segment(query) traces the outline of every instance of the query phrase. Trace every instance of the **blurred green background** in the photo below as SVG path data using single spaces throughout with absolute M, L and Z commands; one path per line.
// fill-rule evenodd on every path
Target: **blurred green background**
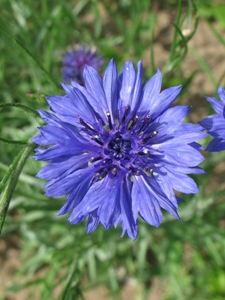
M 57 218 L 57 213 L 65 199 L 51 199 L 44 196 L 43 181 L 34 177 L 43 164 L 28 158 L 12 197 L 0 242 L 0 300 L 41 299 L 83 299 L 186 300 L 221 300 L 225 298 L 225 153 L 216 154 L 204 154 L 207 159 L 201 166 L 207 171 L 206 175 L 194 176 L 200 190 L 199 195 L 184 195 L 185 203 L 180 204 L 180 221 L 175 220 L 165 212 L 163 224 L 157 229 L 146 224 L 140 220 L 138 239 L 134 243 L 126 236 L 120 239 L 121 228 L 105 231 L 101 226 L 91 235 L 86 234 L 84 222 L 75 226 L 68 226 L 67 216 Z M 59 83 L 62 79 L 61 71 L 63 54 L 74 43 L 80 45 L 89 45 L 95 47 L 105 60 L 105 65 L 113 56 L 120 71 L 125 61 L 130 59 L 135 64 L 142 58 L 144 66 L 144 75 L 147 80 L 158 67 L 163 71 L 163 88 L 178 84 L 183 84 L 183 91 L 176 103 L 192 105 L 192 110 L 189 121 L 196 122 L 213 112 L 204 99 L 205 95 L 215 95 L 218 85 L 225 85 L 225 5 L 224 1 L 199 1 L 101 0 L 61 0 L 57 1 L 1 0 L 0 39 L 0 137 L 9 141 L 21 141 L 26 143 L 31 137 L 37 134 L 36 128 L 43 123 L 32 111 L 22 109 L 18 104 L 34 109 L 48 109 L 44 96 L 64 94 Z M 6 143 L 0 140 L 0 178 L 1 180 L 18 153 L 25 148 L 24 144 Z M 18 106 L 3 106 L 6 102 Z M 203 142 L 204 147 L 209 140 Z

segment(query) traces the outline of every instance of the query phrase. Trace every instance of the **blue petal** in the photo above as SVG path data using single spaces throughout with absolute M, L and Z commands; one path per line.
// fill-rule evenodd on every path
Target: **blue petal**
M 107 121 L 106 114 L 109 110 L 107 103 L 107 100 L 104 92 L 102 79 L 94 68 L 91 67 L 86 65 L 84 69 L 84 73 L 83 74 L 85 83 L 87 90 L 92 97 L 95 102 L 94 107 L 99 106 L 100 108 L 101 113 L 100 114 L 102 118 L 106 121 Z M 98 111 L 99 113 L 99 108 Z
M 152 104 L 153 106 L 156 100 L 159 96 L 161 88 L 162 82 L 162 75 L 159 69 L 157 69 L 157 73 L 153 76 L 151 78 L 147 83 L 145 87 L 144 92 L 143 98 L 138 111 L 142 112 L 140 111 L 146 112 L 151 110 Z
M 105 199 L 99 207 L 98 212 L 99 218 L 100 216 L 100 221 L 106 229 L 109 229 L 117 218 L 120 212 L 120 201 L 119 188 L 118 183 L 119 185 L 118 175 L 117 177 L 113 179 L 108 178 L 108 176 L 105 182 L 104 190 L 100 192 L 105 195 L 107 195 L 107 199 Z
M 177 141 L 181 143 L 188 144 L 196 140 L 204 139 L 207 135 L 203 130 L 201 126 L 193 124 L 188 123 L 184 123 L 176 124 L 176 120 L 175 122 L 168 120 L 168 122 L 165 121 L 161 123 L 161 122 L 157 123 L 159 118 L 157 118 L 152 124 L 145 132 L 142 138 L 144 139 L 150 135 L 155 131 L 157 131 L 157 135 L 156 135 L 147 142 L 146 145 L 155 145 L 163 143 L 168 144 L 172 143 L 177 142 Z
M 191 106 L 176 106 L 166 110 L 164 113 L 155 119 L 155 122 L 167 122 L 173 126 L 176 124 L 178 124 L 180 125 L 182 121 L 186 118 L 190 111 Z
M 162 180 L 160 183 L 156 180 L 159 178 L 156 178 L 154 182 L 154 180 L 149 181 L 149 186 L 151 186 L 151 189 L 157 199 L 158 199 L 160 207 L 167 211 L 168 212 L 174 217 L 178 219 L 179 219 L 179 216 L 177 212 L 178 207 L 177 203 L 177 199 L 173 192 L 174 191 L 170 191 L 170 195 L 169 198 L 162 187 Z M 167 180 L 164 179 L 164 185 L 165 189 L 167 184 L 167 193 L 169 190 L 169 186 Z
M 100 103 L 98 98 L 93 97 L 91 92 L 89 93 L 86 88 L 85 88 L 74 81 L 71 81 L 72 86 L 79 90 L 84 96 L 87 100 L 87 101 L 94 110 L 98 115 L 99 116 L 106 122 L 107 122 L 107 118 L 105 112 L 101 103 Z
M 61 128 L 54 126 L 50 126 L 46 125 L 46 126 L 39 127 L 38 129 L 44 137 L 45 139 L 49 141 L 49 145 L 54 144 L 61 144 L 65 145 L 71 141 L 74 137 L 71 133 L 70 131 L 63 129 L 65 128 Z
M 201 126 L 203 126 L 207 130 L 209 131 L 207 132 L 216 137 L 223 138 L 224 138 L 225 126 L 225 119 L 219 115 L 212 115 L 214 116 L 210 116 L 199 122 Z
M 42 161 L 50 162 L 52 163 L 56 163 L 61 162 L 75 155 L 79 155 L 84 153 L 88 151 L 88 149 L 86 146 L 86 151 L 83 149 L 85 149 L 85 145 L 80 144 L 76 143 L 78 144 L 72 144 L 71 146 L 67 145 L 66 146 L 60 145 L 55 145 L 41 153 L 37 159 L 37 160 Z M 95 152 L 97 153 L 97 147 L 96 150 Z
M 213 138 L 212 142 L 211 140 L 206 149 L 206 151 L 212 152 L 216 152 L 220 151 L 225 150 L 225 136 L 224 139 L 217 138 Z
M 41 148 L 37 148 L 34 150 L 36 155 L 39 155 L 45 152 L 47 150 L 42 148 Z
M 167 163 L 166 168 L 174 172 L 180 172 L 186 174 L 205 174 L 205 172 L 202 168 L 198 167 L 191 167 L 180 165 L 172 165 L 168 164 Z
M 90 119 L 90 122 L 94 122 L 96 118 L 96 114 L 92 107 L 80 89 L 73 86 L 67 85 L 63 83 L 61 83 L 61 84 L 65 91 L 68 97 L 71 101 L 70 103 L 71 103 L 73 110 L 75 105 L 76 109 L 79 111 L 77 113 L 78 115 L 80 110 L 80 114 L 89 112 L 87 117 Z
M 225 91 L 221 85 L 220 87 L 219 87 L 217 92 L 222 102 L 225 104 Z
M 116 65 L 113 59 L 112 58 L 109 64 L 106 69 L 103 79 L 103 84 L 104 92 L 106 97 L 108 110 L 109 111 L 112 118 L 114 118 L 118 115 L 117 106 L 118 97 L 117 92 L 117 82 L 118 74 Z
M 151 188 L 142 176 L 133 176 L 134 180 L 132 191 L 132 196 L 133 206 L 132 206 L 134 218 L 136 219 L 137 217 L 138 212 L 142 218 L 148 223 L 153 226 L 157 227 L 161 224 L 162 220 L 162 214 L 158 200 L 154 195 Z
M 204 150 L 203 146 L 196 142 L 191 142 L 193 143 L 189 143 L 189 147 L 190 146 L 199 151 L 202 150 Z
M 67 94 L 68 95 L 63 97 L 57 96 L 47 97 L 47 101 L 51 108 L 59 118 L 65 122 L 78 126 L 82 126 L 79 121 L 79 117 L 84 118 L 85 121 L 91 124 L 96 123 L 96 114 L 93 109 L 87 101 L 83 94 L 77 89 L 68 85 L 62 84 L 62 85 Z
M 223 110 L 224 104 L 220 101 L 219 101 L 216 99 L 212 97 L 207 97 L 206 99 L 209 101 L 212 106 L 214 110 L 214 111 L 220 114 L 224 113 L 223 112 Z
M 154 189 L 154 192 L 160 196 L 160 199 L 162 199 L 166 198 L 166 203 L 168 200 L 170 204 L 169 205 L 170 208 L 166 209 L 166 208 L 162 206 L 165 209 L 169 212 L 174 216 L 174 212 L 175 213 L 175 217 L 177 217 L 176 211 L 178 208 L 178 206 L 175 194 L 174 195 L 174 191 L 170 183 L 167 179 L 166 174 L 166 169 L 162 167 L 159 169 L 162 171 L 156 174 L 158 175 L 154 176 L 154 172 L 152 178 L 147 179 L 148 184 Z M 160 204 L 161 206 L 161 202 L 160 200 Z M 160 195 L 161 193 L 161 197 Z
M 99 217 L 97 213 L 97 208 L 96 210 L 89 214 L 89 215 L 86 227 L 87 233 L 91 233 L 96 229 L 99 224 Z
M 136 73 L 132 63 L 129 61 L 127 61 L 124 65 L 124 66 L 122 74 L 122 83 L 120 93 L 120 102 L 118 103 L 118 107 L 119 111 L 128 105 L 131 107 L 132 103 L 133 95 L 133 91 L 136 79 Z
M 81 154 L 85 152 L 89 152 L 100 153 L 101 149 L 95 142 L 90 139 L 88 140 L 84 138 L 84 133 L 82 137 L 82 135 L 73 130 L 75 129 L 68 126 L 64 124 L 65 128 L 61 128 L 50 126 L 45 126 L 38 128 L 42 133 L 44 137 L 48 142 L 49 145 L 56 144 L 56 145 L 50 148 L 45 150 L 37 159 L 47 161 L 45 162 L 50 162 L 54 163 L 62 161 L 72 156 Z M 35 141 L 37 141 L 38 137 L 35 137 Z
M 158 177 L 149 177 L 145 175 L 145 180 L 148 185 L 148 188 L 151 189 L 151 192 L 158 201 L 160 206 L 167 211 L 173 216 L 178 219 L 179 219 L 179 217 L 177 213 L 177 201 L 176 196 L 174 199 L 174 195 L 172 191 L 169 192 L 170 198 L 168 198 L 167 194 L 165 194 L 164 190 L 161 185 L 163 181 L 159 181 L 158 183 Z M 167 184 L 165 179 L 164 177 L 165 184 L 163 185 L 164 189 Z M 168 188 L 167 186 L 167 193 L 169 190 L 169 186 Z
M 222 117 L 218 115 L 215 115 L 213 119 L 212 126 L 208 132 L 209 133 L 213 136 L 217 137 L 224 138 L 225 132 L 225 119 Z
M 81 170 L 75 175 L 80 175 L 80 177 L 76 177 L 72 183 L 71 182 L 71 187 L 73 184 L 73 188 L 71 192 L 67 197 L 66 202 L 60 210 L 58 214 L 58 215 L 62 215 L 67 213 L 76 208 L 82 200 L 85 195 L 88 191 L 91 185 L 91 181 L 93 176 L 93 173 L 87 168 L 82 170 Z
M 210 130 L 212 127 L 213 122 L 213 118 L 216 116 L 214 115 L 210 116 L 209 116 L 200 121 L 199 122 L 200 125 L 207 130 Z
M 107 178 L 104 179 L 95 183 L 91 186 L 81 202 L 78 205 L 69 218 L 69 222 L 73 224 L 75 224 L 82 221 L 91 213 L 97 209 L 98 209 L 101 204 L 106 201 L 105 184 Z
M 132 240 L 135 240 L 137 236 L 138 230 L 138 226 L 137 221 L 138 220 L 134 219 L 132 208 L 131 188 L 131 184 L 130 179 L 126 177 L 122 183 L 121 181 L 120 194 L 121 216 L 123 232 L 122 231 L 122 236 L 127 232 L 129 236 Z
M 187 123 L 184 123 L 179 126 L 180 127 L 175 128 L 174 133 L 174 141 L 177 140 L 180 142 L 186 143 L 188 144 L 197 140 L 203 139 L 204 138 L 208 136 L 208 134 L 204 132 L 203 131 L 203 130 L 199 125 Z
M 184 203 L 185 201 L 181 198 L 176 196 L 176 199 L 178 203 Z
M 32 138 L 31 137 L 31 141 L 32 141 L 37 144 L 40 145 L 45 146 L 49 145 L 49 141 L 41 134 L 40 134 L 36 136 Z M 47 149 L 43 149 L 44 151 Z
M 41 110 L 37 110 L 41 118 L 46 121 L 49 125 L 58 126 L 60 125 L 60 120 L 54 115 L 48 112 Z
M 150 104 L 149 111 L 150 116 L 154 119 L 168 109 L 176 99 L 180 93 L 182 86 L 180 85 L 181 86 L 177 86 L 169 88 L 161 92 L 158 97 L 154 100 L 154 102 Z
M 39 155 L 45 152 L 46 149 L 40 148 L 36 148 L 35 150 L 34 148 L 35 154 L 36 155 L 32 156 L 33 159 L 38 160 Z
M 67 175 L 70 174 L 78 169 L 88 165 L 88 162 L 92 156 L 91 154 L 85 154 L 83 155 L 76 156 L 69 158 L 69 159 L 59 163 L 51 164 L 45 166 L 40 170 L 36 176 L 43 179 L 48 180 L 56 179 L 57 178 L 63 175 Z
M 54 179 L 50 181 L 45 185 L 47 189 L 46 195 L 51 197 L 60 196 L 66 194 L 68 194 L 74 191 L 80 191 L 83 187 L 83 182 L 85 181 L 88 189 L 89 184 L 94 176 L 96 171 L 96 165 L 94 164 L 90 166 L 76 171 L 71 174 L 69 174 L 66 176 L 61 177 Z M 78 194 L 78 192 L 75 193 Z
M 143 86 L 142 82 L 143 70 L 142 61 L 139 61 L 137 66 L 138 68 L 138 72 L 136 77 L 136 81 L 134 86 L 133 93 L 132 102 L 130 103 L 131 105 L 131 113 L 134 113 L 130 116 L 133 117 L 139 109 L 140 104 L 143 96 Z
M 204 157 L 197 151 L 192 147 L 189 145 L 184 145 L 183 143 L 179 143 L 179 141 L 173 142 L 173 139 L 171 143 L 167 142 L 160 144 L 156 145 L 152 145 L 153 148 L 158 150 L 159 151 L 164 155 L 163 160 L 165 162 L 170 164 L 187 166 L 190 167 L 194 167 L 196 166 L 204 160 Z
M 188 176 L 179 172 L 175 172 L 167 168 L 167 172 L 166 176 L 171 185 L 176 191 L 183 192 L 187 194 L 193 193 L 194 194 L 199 192 L 199 191 L 196 184 L 193 179 L 192 179 Z
M 64 147 L 56 145 L 46 150 L 37 157 L 37 160 L 42 161 L 50 162 L 54 163 L 61 162 L 75 155 L 78 155 L 82 153 L 83 151 L 83 147 L 77 148 L 76 149 L 72 148 Z

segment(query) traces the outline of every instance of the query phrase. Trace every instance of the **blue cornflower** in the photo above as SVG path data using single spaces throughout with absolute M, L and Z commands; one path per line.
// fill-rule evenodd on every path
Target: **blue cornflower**
M 221 101 L 217 100 L 217 99 L 212 97 L 208 97 L 206 98 L 210 103 L 217 114 L 211 115 L 199 122 L 200 125 L 207 130 L 209 134 L 213 136 L 213 138 L 206 148 L 207 151 L 214 152 L 225 150 L 225 90 L 221 87 L 220 86 L 217 92 L 221 100 Z
M 96 51 L 90 48 L 84 47 L 83 45 L 83 47 L 76 49 L 72 49 L 71 51 L 67 51 L 64 55 L 63 65 L 62 70 L 63 80 L 71 82 L 69 81 L 74 80 L 80 84 L 83 84 L 83 76 L 82 76 L 85 65 L 88 65 L 94 68 L 98 71 L 101 66 L 103 65 L 104 61 L 100 55 L 98 55 Z
M 49 163 L 41 169 L 37 176 L 50 181 L 46 185 L 46 196 L 55 197 L 67 194 L 66 202 L 60 210 L 59 215 L 72 211 L 68 221 L 73 224 L 83 221 L 87 216 L 87 233 L 93 232 L 100 223 L 107 229 L 112 225 L 116 227 L 122 221 L 122 235 L 127 232 L 134 241 L 138 230 L 138 215 L 151 225 L 158 227 L 162 221 L 161 207 L 177 218 L 178 202 L 183 201 L 174 194 L 174 190 L 186 193 L 197 193 L 198 189 L 195 183 L 187 174 L 204 172 L 198 165 L 204 159 L 198 150 L 202 147 L 194 141 L 204 138 L 205 134 L 201 126 L 182 122 L 189 112 L 190 107 L 180 106 L 170 107 L 181 91 L 181 86 L 171 87 L 161 92 L 162 76 L 160 70 L 144 85 L 142 81 L 142 62 L 138 62 L 138 71 L 136 72 L 131 62 L 127 61 L 124 66 L 122 74 L 118 75 L 115 63 L 111 60 L 102 79 L 92 67 L 86 66 L 83 75 L 86 88 L 72 81 L 71 85 L 62 84 L 66 94 L 65 96 L 55 96 L 47 97 L 47 101 L 53 113 L 39 111 L 40 115 L 48 124 L 39 128 L 40 134 L 32 140 L 38 144 L 45 146 L 52 145 L 47 149 L 38 147 L 35 158 Z

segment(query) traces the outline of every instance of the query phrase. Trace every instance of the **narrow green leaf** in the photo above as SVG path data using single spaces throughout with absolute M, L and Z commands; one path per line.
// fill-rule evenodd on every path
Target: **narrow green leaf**
M 225 39 L 223 37 L 215 27 L 209 22 L 207 23 L 210 29 L 218 40 L 224 47 L 225 45 Z
M 11 35 L 6 31 L 2 28 L 0 28 L 1 32 L 9 39 L 13 40 L 29 57 L 33 60 L 38 67 L 46 76 L 52 84 L 58 88 L 58 86 L 54 81 L 48 72 L 34 56 L 27 48 L 23 43 L 16 38 Z
M 9 173 L 3 178 L 4 184 L 1 191 L 0 200 L 0 235 L 2 230 L 4 222 L 7 212 L 10 201 L 15 188 L 20 174 L 27 159 L 36 146 L 36 144 L 32 142 L 28 141 L 27 146 L 22 150 L 19 153 L 15 158 L 12 164 L 9 168 Z
M 217 89 L 218 85 L 216 81 L 210 68 L 204 59 L 194 47 L 192 47 L 191 50 L 198 62 L 201 67 L 206 74 L 212 84 L 215 89 Z
M 214 259 L 214 260 L 218 265 L 222 266 L 223 264 L 223 258 L 221 254 L 223 254 L 216 248 L 218 248 L 217 245 L 213 239 L 213 237 L 208 236 L 205 238 L 205 242 L 206 248 L 210 254 L 211 254 Z

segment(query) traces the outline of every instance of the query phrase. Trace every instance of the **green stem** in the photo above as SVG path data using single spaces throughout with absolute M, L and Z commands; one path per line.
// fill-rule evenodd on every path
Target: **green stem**
M 0 200 L 0 235 L 2 230 L 5 219 L 8 209 L 11 198 L 17 183 L 19 177 L 24 165 L 30 154 L 34 149 L 37 145 L 34 143 L 29 141 L 24 149 L 20 151 L 9 168 L 9 176 L 7 176 L 7 181 L 6 181 L 1 193 Z
M 26 141 L 12 140 L 7 139 L 0 137 L 0 141 L 4 142 L 4 143 L 21 145 L 27 145 L 27 142 Z
M 178 32 L 177 32 L 176 28 L 179 27 L 180 23 L 181 13 L 182 8 L 182 4 L 181 0 L 178 0 L 177 16 L 176 17 L 175 23 L 177 26 L 175 29 L 174 33 L 173 40 L 171 47 L 169 61 L 171 63 L 176 55 L 177 39 Z
M 26 112 L 30 112 L 39 117 L 39 116 L 38 112 L 29 107 L 19 103 L 2 103 L 1 105 L 0 103 L 0 108 L 11 107 L 17 107 L 24 110 Z

